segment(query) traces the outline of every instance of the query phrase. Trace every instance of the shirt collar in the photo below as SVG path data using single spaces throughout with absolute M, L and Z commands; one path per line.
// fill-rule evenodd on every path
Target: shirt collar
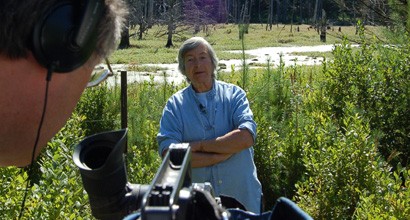
M 213 82 L 212 89 L 208 92 L 207 97 L 208 99 L 212 97 L 215 97 L 217 88 L 216 83 L 217 85 L 217 80 L 213 79 Z M 192 82 L 189 87 L 190 92 L 196 99 L 196 93 L 192 85 Z

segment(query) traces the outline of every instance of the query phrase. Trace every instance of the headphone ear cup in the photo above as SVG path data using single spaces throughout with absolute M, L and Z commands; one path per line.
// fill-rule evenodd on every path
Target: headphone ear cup
M 53 68 L 54 72 L 64 73 L 69 72 L 83 65 L 87 61 L 94 51 L 97 39 L 96 31 L 90 34 L 89 40 L 83 45 L 81 47 L 75 44 L 74 39 L 81 22 L 78 18 L 82 18 L 81 11 L 70 1 L 59 1 L 59 3 L 45 14 L 35 25 L 32 37 L 33 48 L 32 50 L 34 55 L 40 64 L 47 68 Z

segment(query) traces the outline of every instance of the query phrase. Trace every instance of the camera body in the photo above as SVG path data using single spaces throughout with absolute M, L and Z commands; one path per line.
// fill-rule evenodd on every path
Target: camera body
M 122 219 L 129 214 L 139 210 L 142 220 L 160 220 L 167 219 L 171 220 L 202 219 L 228 219 L 229 213 L 223 208 L 219 197 L 214 197 L 212 187 L 209 183 L 192 183 L 191 172 L 191 151 L 188 144 L 175 144 L 171 145 L 162 163 L 150 185 L 133 184 L 128 182 L 124 156 L 126 144 L 127 129 L 102 133 L 88 137 L 77 145 L 72 158 L 80 171 L 84 187 L 88 194 L 93 216 L 99 219 Z

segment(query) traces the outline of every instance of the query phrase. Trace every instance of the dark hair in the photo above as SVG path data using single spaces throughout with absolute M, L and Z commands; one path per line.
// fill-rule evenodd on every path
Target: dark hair
M 1 23 L 0 28 L 0 54 L 9 58 L 14 59 L 27 57 L 28 51 L 31 51 L 31 37 L 34 25 L 44 13 L 60 1 L 61 0 L 2 0 L 0 7 L 0 19 Z M 115 48 L 118 41 L 127 10 L 123 1 L 124 0 L 105 0 L 106 7 L 105 14 L 99 24 L 98 37 L 96 49 L 94 54 L 100 58 L 104 58 L 110 54 Z

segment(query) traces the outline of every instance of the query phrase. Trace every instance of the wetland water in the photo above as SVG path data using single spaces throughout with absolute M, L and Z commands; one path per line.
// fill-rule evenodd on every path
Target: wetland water
M 249 64 L 253 69 L 252 64 L 267 64 L 268 60 L 274 66 L 278 66 L 280 62 L 281 56 L 285 66 L 296 65 L 318 65 L 322 63 L 323 59 L 322 57 L 317 58 L 299 55 L 295 55 L 292 53 L 303 52 L 329 52 L 334 49 L 334 45 L 320 45 L 318 46 L 302 46 L 280 47 L 268 47 L 249 50 L 245 50 L 245 53 L 253 57 L 252 59 L 247 59 L 245 63 Z M 111 65 L 116 76 L 110 77 L 107 80 L 109 85 L 114 85 L 114 83 L 120 83 L 120 79 L 118 71 L 127 70 L 127 79 L 128 83 L 138 82 L 146 80 L 153 80 L 157 82 L 164 82 L 164 75 L 167 83 L 173 83 L 178 84 L 184 81 L 186 79 L 178 71 L 177 63 L 172 64 L 142 64 L 148 66 L 155 66 L 162 70 L 155 72 L 144 72 L 128 71 L 126 65 L 122 64 L 117 64 Z M 242 67 L 242 60 L 236 59 L 219 61 L 219 66 L 226 66 L 221 71 L 229 71 L 233 68 L 237 70 Z M 242 53 L 241 49 L 232 51 L 227 51 L 233 53 Z M 102 65 L 105 69 L 107 67 Z

